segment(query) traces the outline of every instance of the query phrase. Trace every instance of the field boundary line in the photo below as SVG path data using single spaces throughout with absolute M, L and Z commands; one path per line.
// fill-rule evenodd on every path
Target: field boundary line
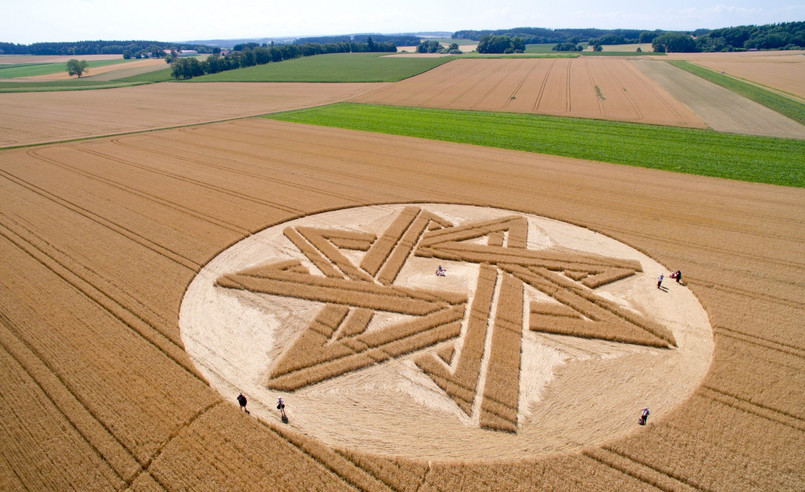
M 710 385 L 706 384 L 700 388 L 701 396 L 717 401 L 730 407 L 745 411 L 766 419 L 774 421 L 805 433 L 805 418 L 794 415 L 786 411 L 773 408 L 763 404 L 756 403 L 748 399 L 737 396 L 725 391 L 717 389 Z M 757 409 L 761 409 L 770 413 L 766 415 Z
M 656 466 L 649 465 L 648 463 L 643 460 L 638 459 L 616 449 L 610 445 L 605 445 L 600 448 L 634 462 L 658 473 L 669 477 L 690 487 L 699 490 L 706 491 L 710 491 L 710 490 L 683 477 L 677 473 L 665 471 Z
M 69 165 L 41 155 L 36 152 L 36 150 L 32 150 L 27 153 L 35 158 L 49 163 L 62 168 L 68 171 L 108 185 L 159 204 L 173 209 L 177 211 L 209 222 L 220 227 L 231 230 L 240 234 L 247 234 L 251 232 L 235 225 L 200 213 L 188 208 L 135 189 L 106 178 L 101 177 L 85 171 L 80 170 Z
M 801 358 L 805 358 L 805 349 L 800 348 L 793 345 L 783 343 L 738 331 L 721 325 L 713 326 L 714 333 L 731 338 L 749 343 L 790 355 Z
M 638 470 L 631 470 L 627 467 L 620 464 L 616 463 L 617 458 L 606 456 L 610 454 L 622 459 L 627 459 L 615 452 L 601 448 L 582 451 L 582 455 L 609 468 L 631 477 L 649 486 L 668 492 L 673 492 L 677 490 L 682 486 L 696 490 L 700 490 L 670 476 L 632 460 L 629 461 L 639 466 Z M 653 473 L 663 477 L 673 480 L 673 485 L 659 483 L 659 480 L 646 476 Z
M 95 286 L 67 267 L 15 233 L 4 225 L 0 224 L 0 236 L 4 237 L 22 251 L 30 256 L 63 281 L 120 322 L 123 326 L 127 327 L 137 334 L 190 375 L 204 384 L 209 385 L 194 368 L 183 363 L 180 356 L 172 353 L 170 346 L 184 354 L 184 349 L 145 320 L 101 291 Z M 19 240 L 30 245 L 38 254 L 32 252 L 20 244 L 7 234 L 4 230 L 19 238 Z M 138 321 L 153 332 L 152 336 L 146 335 L 145 330 L 134 326 Z M 95 296 L 80 287 L 79 283 L 86 284 L 88 290 L 95 291 Z M 49 265 L 42 255 L 57 266 Z M 167 346 L 163 347 L 157 339 L 162 339 Z M 130 316 L 135 318 L 130 322 L 123 318 Z M 61 269 L 65 273 L 60 273 L 56 269 Z M 76 277 L 71 281 L 68 276 Z M 122 313 L 116 312 L 122 309 Z M 107 299 L 108 303 L 102 300 Z
M 125 485 L 130 486 L 134 478 L 139 472 L 135 472 L 133 476 L 128 478 L 123 477 L 122 472 L 118 470 L 104 454 L 71 417 L 67 411 L 57 401 L 52 392 L 44 388 L 42 381 L 34 375 L 32 368 L 21 360 L 21 355 L 11 348 L 4 336 L 0 333 L 0 346 L 20 367 L 31 379 L 51 403 L 59 412 L 76 432 L 89 446 L 95 453 L 115 474 Z M 13 322 L 4 314 L 0 311 L 0 325 L 5 328 L 4 332 L 15 339 L 22 345 L 21 349 L 30 352 L 33 357 L 40 362 L 49 375 L 51 374 L 79 406 L 92 418 L 92 422 L 97 423 L 114 442 L 124 450 L 137 466 L 138 470 L 142 470 L 142 465 L 133 453 L 119 440 L 111 433 L 110 429 L 97 418 L 68 386 L 61 377 L 52 370 L 41 356 L 25 341 L 18 334 L 19 330 Z
M 195 272 L 201 267 L 199 263 L 153 241 L 132 230 L 115 223 L 98 214 L 58 196 L 4 170 L 0 170 L 0 175 L 12 182 L 79 215 L 136 243 L 183 267 Z
M 136 305 L 146 313 L 149 313 L 163 323 L 170 323 L 171 321 L 165 318 L 159 313 L 155 311 L 149 306 L 127 292 L 126 288 L 119 285 L 99 272 L 95 271 L 91 266 L 86 265 L 75 259 L 66 252 L 57 247 L 53 244 L 18 221 L 4 213 L 0 211 L 0 217 L 8 220 L 2 225 L 7 229 L 14 232 L 19 237 L 25 239 L 29 244 L 33 244 L 30 239 L 26 238 L 21 234 L 11 228 L 9 222 L 26 231 L 28 235 L 33 237 L 71 262 L 73 262 L 97 277 L 100 281 L 108 284 L 112 287 L 118 290 L 117 294 L 124 296 L 132 303 Z M 55 260 L 55 257 L 51 254 L 47 255 Z M 122 305 L 122 301 L 118 300 L 118 303 Z M 107 290 L 102 291 L 107 292 Z

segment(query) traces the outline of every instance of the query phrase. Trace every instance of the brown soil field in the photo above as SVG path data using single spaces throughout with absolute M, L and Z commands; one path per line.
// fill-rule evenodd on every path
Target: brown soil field
M 382 490 L 753 490 L 803 490 L 805 486 L 805 301 L 805 190 L 739 182 L 502 150 L 253 119 L 243 119 L 208 125 L 28 148 L 0 150 L 0 418 L 0 485 L 1 489 Z M 580 444 L 577 449 L 516 458 L 414 459 L 325 444 L 297 425 L 310 416 L 288 393 L 289 424 L 282 424 L 277 411 L 250 399 L 251 416 L 237 409 L 237 386 L 222 395 L 212 387 L 185 350 L 178 318 L 185 291 L 203 267 L 232 245 L 271 226 L 325 212 L 369 205 L 419 203 L 475 205 L 534 215 L 579 226 L 628 246 L 668 269 L 684 271 L 685 286 L 670 283 L 667 293 L 657 292 L 653 272 L 645 272 L 645 288 L 656 296 L 690 292 L 705 310 L 713 333 L 712 359 L 701 382 L 681 401 L 654 406 L 647 427 L 636 425 L 640 404 L 652 395 L 641 396 L 622 435 Z M 310 259 L 320 251 L 342 269 L 349 263 L 326 246 L 374 251 L 393 262 L 385 237 L 410 245 L 404 213 L 374 244 L 361 230 L 322 231 L 336 223 L 297 227 L 296 241 L 311 240 Z M 512 283 L 515 278 L 533 278 L 534 285 L 555 277 L 546 270 L 508 268 L 496 288 L 481 284 L 487 298 L 517 300 L 528 292 Z M 574 384 L 549 386 L 548 392 L 571 409 L 587 409 L 587 418 L 610 418 L 593 400 L 577 401 Z M 473 226 L 489 232 L 487 248 L 523 244 L 513 218 L 503 231 L 483 217 Z M 488 312 L 505 330 L 485 342 L 501 365 L 514 346 L 505 329 L 513 320 Z M 567 353 L 588 354 L 593 342 L 565 335 L 538 334 Z M 357 401 L 334 425 L 358 428 L 374 416 Z M 421 234 L 432 249 L 448 240 L 439 235 L 447 223 L 427 226 Z M 344 312 L 328 307 L 313 330 L 333 329 Z M 543 316 L 567 316 L 567 310 L 537 306 L 526 308 Z M 464 242 L 450 254 L 477 254 L 477 244 Z M 448 229 L 456 242 L 473 236 L 468 228 Z M 300 266 L 285 262 L 282 276 L 304 275 Z M 419 415 L 422 427 L 439 426 L 424 409 Z M 241 274 L 267 279 L 259 264 Z M 612 369 L 604 363 L 590 367 L 591 375 Z M 562 282 L 584 277 L 576 266 Z M 360 311 L 346 323 L 366 323 Z M 465 446 L 483 448 L 483 440 L 470 439 Z M 555 417 L 545 408 L 546 430 Z M 504 417 L 492 404 L 482 410 Z M 497 403 L 512 407 L 508 393 Z M 634 394 L 651 391 L 635 383 Z M 374 264 L 380 278 L 387 267 Z M 630 261 L 616 268 L 637 268 Z
M 755 102 L 747 99 L 727 89 L 714 84 L 686 71 L 659 60 L 640 58 L 632 61 L 633 65 L 697 114 L 711 128 L 717 131 L 775 137 L 805 139 L 805 126 Z M 805 56 L 801 65 L 805 69 Z
M 706 124 L 685 106 L 635 68 L 626 59 L 579 57 L 571 59 L 459 59 L 418 76 L 368 92 L 356 98 L 357 102 L 426 107 L 533 113 L 704 128 Z
M 336 102 L 374 88 L 377 84 L 212 83 L 196 84 L 179 84 L 164 83 L 141 86 L 97 91 L 70 91 L 35 93 L 0 93 L 0 111 L 3 115 L 3 121 L 0 125 L 0 147 L 23 145 L 155 129 L 242 117 L 313 106 Z
M 801 51 L 756 51 L 758 52 L 669 54 L 669 58 L 686 60 L 716 71 L 775 90 L 783 92 L 805 99 L 805 52 Z

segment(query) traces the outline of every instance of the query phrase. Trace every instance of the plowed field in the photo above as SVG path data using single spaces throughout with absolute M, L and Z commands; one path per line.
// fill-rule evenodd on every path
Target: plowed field
M 254 119 L 70 143 L 0 151 L 0 453 L 0 489 L 341 490 L 510 490 L 539 488 L 566 490 L 749 490 L 802 490 L 805 486 L 805 259 L 805 190 L 716 179 L 524 153 Z M 583 445 L 576 451 L 514 459 L 420 460 L 322 444 L 296 427 L 294 417 L 307 411 L 288 398 L 289 425 L 281 423 L 276 410 L 249 406 L 269 416 L 260 420 L 237 409 L 237 388 L 223 396 L 211 388 L 185 352 L 179 328 L 179 309 L 187 287 L 203 266 L 231 245 L 267 227 L 328 210 L 377 204 L 429 202 L 481 205 L 547 217 L 600 232 L 685 275 L 686 286 L 704 307 L 713 328 L 714 350 L 708 372 L 690 396 L 652 418 L 615 439 Z M 339 425 L 360 427 L 362 412 L 344 413 Z M 360 248 L 363 236 L 341 231 L 338 241 Z M 498 79 L 499 99 L 517 89 L 503 74 Z M 482 107 L 488 98 L 466 87 L 467 100 Z M 507 280 L 498 297 L 522 296 Z M 184 113 L 188 121 L 200 117 L 195 106 Z M 537 64 L 513 78 L 548 68 Z M 423 410 L 420 426 L 433 425 Z M 549 102 L 532 95 L 531 105 Z M 645 288 L 657 292 L 652 277 Z M 484 447 L 477 439 L 465 446 Z

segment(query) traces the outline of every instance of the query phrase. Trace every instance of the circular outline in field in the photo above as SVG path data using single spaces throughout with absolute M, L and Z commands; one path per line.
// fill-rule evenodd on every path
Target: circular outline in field
M 705 312 L 689 288 L 668 279 L 659 290 L 655 278 L 668 270 L 647 256 L 611 238 L 580 227 L 534 215 L 485 207 L 428 203 L 376 205 L 319 213 L 272 226 L 231 246 L 203 267 L 186 291 L 178 318 L 186 352 L 213 387 L 234 404 L 238 392 L 246 394 L 253 416 L 282 426 L 275 403 L 280 395 L 286 403 L 291 427 L 332 447 L 418 459 L 515 459 L 564 452 L 616 438 L 638 430 L 637 417 L 644 406 L 651 408 L 650 422 L 662 417 L 690 396 L 708 369 L 713 350 L 712 330 Z M 445 266 L 446 276 L 434 275 L 437 265 Z M 513 320 L 522 324 L 520 330 L 509 330 Z M 565 334 L 549 332 L 566 324 Z M 612 341 L 612 331 L 624 334 Z

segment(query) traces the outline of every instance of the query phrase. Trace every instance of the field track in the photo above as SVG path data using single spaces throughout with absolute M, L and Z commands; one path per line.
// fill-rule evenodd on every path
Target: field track
M 0 472 L 0 490 L 44 489 L 343 490 L 512 490 L 539 487 L 567 490 L 803 490 L 805 486 L 805 280 L 805 191 L 516 152 L 254 119 L 77 142 L 0 151 Z M 186 288 L 200 268 L 231 244 L 268 226 L 321 211 L 374 203 L 446 202 L 490 206 L 537 214 L 597 230 L 646 254 L 671 269 L 680 268 L 708 314 L 714 331 L 715 351 L 708 374 L 693 396 L 668 414 L 624 438 L 589 447 L 579 453 L 503 462 L 415 462 L 326 447 L 275 420 L 263 423 L 240 412 L 234 401 L 209 388 L 182 347 L 177 315 Z M 206 97 L 195 92 L 184 104 L 196 104 L 180 117 L 130 123 L 129 130 L 221 118 L 220 107 L 199 116 Z M 350 86 L 302 102 L 289 98 L 288 106 L 321 103 L 364 88 Z M 266 112 L 251 97 L 231 114 Z M 24 133 L 17 128 L 2 135 L 4 145 L 18 143 Z M 266 93 L 265 104 L 276 109 L 278 94 Z M 91 121 L 76 133 L 99 132 Z M 178 86 L 182 91 L 205 90 L 206 85 Z

